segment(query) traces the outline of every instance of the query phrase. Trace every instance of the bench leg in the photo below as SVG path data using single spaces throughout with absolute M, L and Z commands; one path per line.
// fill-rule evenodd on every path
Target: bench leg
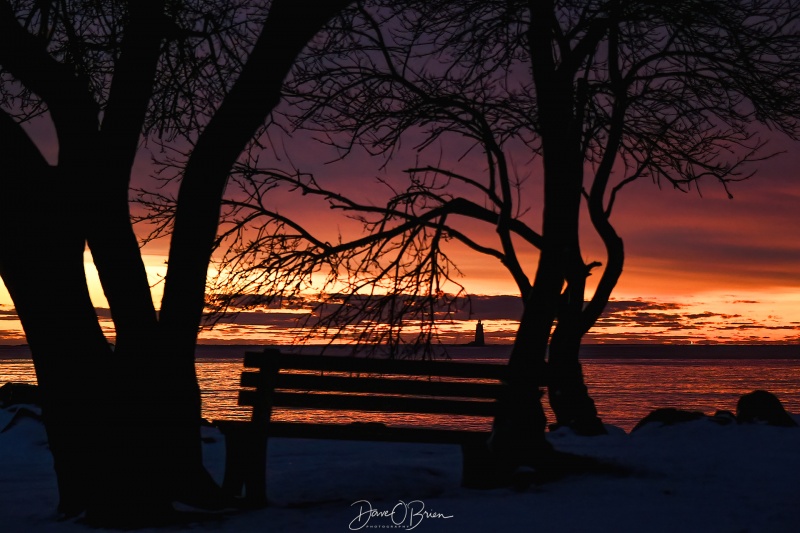
M 246 443 L 247 467 L 244 478 L 245 500 L 248 505 L 255 506 L 265 506 L 267 502 L 266 477 L 267 475 L 267 435 L 266 428 L 260 427 L 254 427 L 250 433 Z
M 266 488 L 267 439 L 266 428 L 244 423 L 227 425 L 221 428 L 225 438 L 226 449 L 225 460 L 225 472 L 222 487 L 225 492 L 237 498 L 244 497 L 244 502 L 249 506 L 263 506 L 267 503 Z
M 244 456 L 242 448 L 244 444 L 243 432 L 233 427 L 228 427 L 223 430 L 223 434 L 225 438 L 225 466 L 222 487 L 225 492 L 232 496 L 240 496 L 244 486 L 244 477 L 245 473 Z

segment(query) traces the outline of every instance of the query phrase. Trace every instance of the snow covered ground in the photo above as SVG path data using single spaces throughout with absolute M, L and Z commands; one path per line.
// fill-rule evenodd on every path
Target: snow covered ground
M 223 514 L 212 520 L 166 530 L 261 532 L 405 531 L 430 532 L 659 532 L 784 533 L 800 532 L 800 428 L 784 428 L 759 425 L 718 425 L 705 419 L 671 426 L 649 425 L 629 435 L 618 429 L 608 436 L 584 438 L 563 431 L 549 434 L 558 449 L 611 459 L 632 469 L 633 475 L 622 477 L 592 475 L 573 477 L 521 491 L 510 489 L 482 491 L 460 488 L 460 449 L 450 446 L 391 444 L 276 439 L 270 442 L 269 488 L 272 505 L 263 510 Z M 22 417 L 6 428 L 13 414 L 8 410 L 0 413 L 0 460 L 0 532 L 74 532 L 95 531 L 75 520 L 58 522 L 55 512 L 57 492 L 43 427 L 35 418 Z M 214 476 L 222 476 L 223 441 L 215 429 L 206 429 L 206 460 Z

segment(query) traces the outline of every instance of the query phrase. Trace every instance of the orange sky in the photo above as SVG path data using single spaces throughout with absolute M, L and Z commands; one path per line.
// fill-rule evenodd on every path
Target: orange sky
M 664 310 L 649 309 L 647 319 L 618 311 L 620 320 L 596 329 L 590 336 L 593 342 L 657 341 L 784 342 L 797 340 L 800 310 L 800 152 L 797 145 L 773 134 L 770 149 L 787 152 L 758 166 L 756 177 L 730 186 L 735 198 L 730 200 L 716 183 L 702 183 L 702 197 L 693 191 L 687 194 L 659 187 L 645 180 L 626 187 L 617 202 L 612 221 L 626 244 L 625 271 L 614 294 L 614 300 L 649 302 L 673 305 L 672 311 L 689 318 L 679 328 L 674 321 L 657 320 Z M 357 155 L 337 165 L 320 165 L 327 156 L 298 142 L 286 148 L 286 155 L 302 170 L 310 170 L 337 189 L 369 198 L 378 188 L 371 185 L 373 176 L 396 172 L 405 163 L 398 161 L 387 171 L 376 170 L 376 161 Z M 486 295 L 516 294 L 516 290 L 509 275 L 496 259 L 483 257 L 460 248 L 452 251 L 465 275 L 463 282 L 471 294 Z M 286 210 L 329 239 L 341 231 L 345 236 L 360 231 L 356 225 L 321 205 L 305 199 L 301 202 L 286 202 Z M 4 288 L 0 288 L 0 343 L 20 342 L 21 331 Z M 207 341 L 250 341 L 264 334 L 244 326 L 203 334 Z M 145 247 L 145 261 L 154 283 L 164 272 L 165 242 Z M 605 261 L 602 246 L 587 228 L 582 246 L 586 261 Z M 31 126 L 32 134 L 51 161 L 56 157 L 48 125 Z M 527 219 L 536 228 L 540 210 L 536 195 L 539 185 L 534 174 L 529 183 L 531 213 Z M 463 227 L 480 240 L 491 242 L 495 235 L 491 226 L 464 223 Z M 97 307 L 106 305 L 87 253 L 88 276 Z M 135 180 L 142 183 L 148 174 L 150 154 L 144 150 L 135 170 Z M 535 265 L 535 251 L 522 249 L 519 254 L 524 265 Z M 507 322 L 495 324 L 505 340 L 513 329 Z M 468 335 L 471 325 L 453 329 Z M 160 300 L 160 286 L 153 289 L 155 302 Z

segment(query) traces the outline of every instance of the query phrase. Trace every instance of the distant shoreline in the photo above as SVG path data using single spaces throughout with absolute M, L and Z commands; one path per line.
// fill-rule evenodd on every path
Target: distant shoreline
M 685 345 L 663 344 L 584 344 L 581 348 L 581 359 L 629 359 L 652 360 L 657 359 L 684 360 L 745 360 L 749 359 L 760 360 L 776 359 L 783 360 L 800 360 L 800 344 L 706 344 Z M 261 345 L 233 344 L 199 344 L 196 351 L 196 359 L 232 359 L 241 358 L 245 351 L 259 351 L 265 348 L 274 348 L 286 350 L 294 350 L 301 349 L 306 352 L 321 351 L 325 346 Z M 511 344 L 488 344 L 484 346 L 472 346 L 464 344 L 441 346 L 452 355 L 458 357 L 476 357 L 499 358 L 507 356 L 511 349 Z M 30 360 L 31 356 L 27 345 L 0 345 L 0 360 Z M 329 353 L 342 354 L 350 352 L 350 346 L 326 347 Z

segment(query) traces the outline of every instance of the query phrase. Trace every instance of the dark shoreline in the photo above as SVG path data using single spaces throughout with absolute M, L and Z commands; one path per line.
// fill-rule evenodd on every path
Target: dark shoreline
M 794 344 L 725 344 L 703 345 L 627 344 L 586 344 L 581 347 L 581 358 L 589 360 L 622 359 L 654 360 L 658 359 L 681 360 L 800 360 L 800 345 Z M 218 344 L 202 344 L 197 346 L 196 359 L 234 359 L 241 358 L 245 351 L 259 351 L 267 347 L 282 349 L 296 349 L 296 346 L 281 346 Z M 471 346 L 462 344 L 444 346 L 448 350 L 458 350 L 458 357 L 504 357 L 511 350 L 511 345 L 501 345 Z M 27 345 L 0 346 L 0 360 L 30 360 L 31 356 Z M 305 346 L 303 352 L 313 352 L 322 350 L 323 346 Z M 333 353 L 349 352 L 347 348 L 328 348 Z

